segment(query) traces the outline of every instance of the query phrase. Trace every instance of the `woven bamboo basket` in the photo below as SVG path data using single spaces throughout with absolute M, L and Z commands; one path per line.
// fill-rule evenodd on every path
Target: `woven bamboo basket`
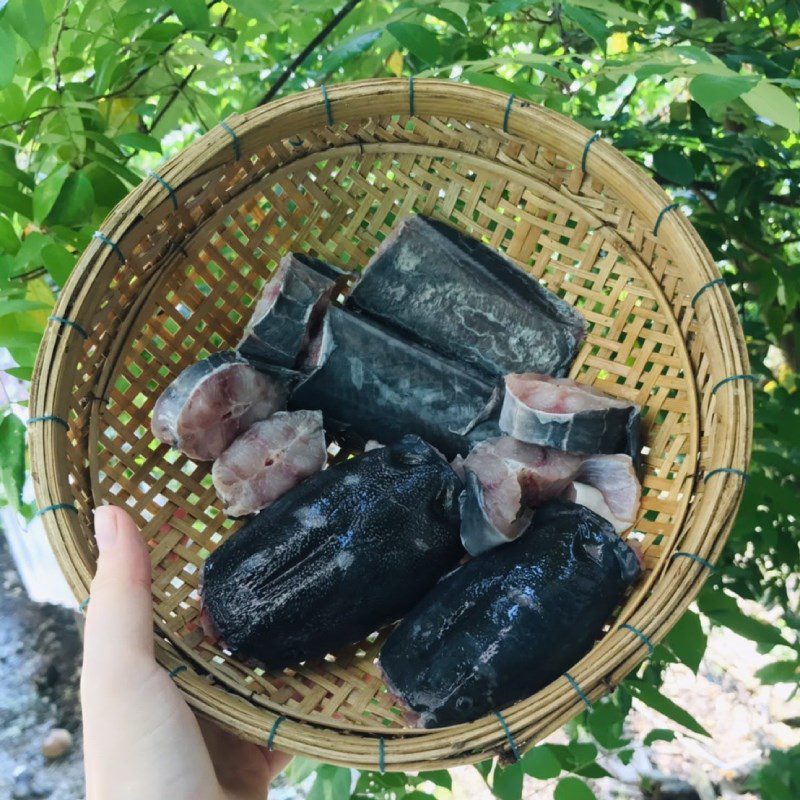
M 752 437 L 752 398 L 743 335 L 729 294 L 699 236 L 668 195 L 637 166 L 591 132 L 552 111 L 485 89 L 444 81 L 392 79 L 316 88 L 231 117 L 161 167 L 119 204 L 102 226 L 64 288 L 39 353 L 32 394 L 31 457 L 39 507 L 54 551 L 77 598 L 87 599 L 96 559 L 91 510 L 103 501 L 124 505 L 138 522 L 152 554 L 154 626 L 158 657 L 195 709 L 247 739 L 336 764 L 368 769 L 411 770 L 455 765 L 527 748 L 608 692 L 646 656 L 694 599 L 723 545 L 740 500 Z M 582 311 L 590 331 L 571 373 L 578 380 L 644 406 L 645 474 L 641 514 L 632 534 L 643 548 L 647 572 L 593 649 L 562 678 L 498 716 L 439 730 L 408 729 L 382 683 L 374 661 L 383 637 L 379 633 L 322 661 L 275 673 L 249 667 L 203 639 L 198 623 L 198 579 L 204 558 L 238 528 L 221 514 L 207 463 L 195 463 L 153 440 L 149 426 L 153 401 L 181 369 L 209 353 L 235 345 L 257 293 L 285 251 L 303 249 L 357 274 L 399 218 L 417 211 L 448 221 L 504 253 Z

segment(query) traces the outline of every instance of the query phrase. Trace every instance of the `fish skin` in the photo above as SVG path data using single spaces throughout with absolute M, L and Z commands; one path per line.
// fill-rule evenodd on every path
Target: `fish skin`
M 327 455 L 322 413 L 314 411 L 276 412 L 266 420 L 255 422 L 230 445 L 213 463 L 212 478 L 217 495 L 223 504 L 225 514 L 236 518 L 255 513 L 271 504 L 292 487 L 324 467 Z
M 184 370 L 161 394 L 154 405 L 151 420 L 151 429 L 155 437 L 174 448 L 178 449 L 194 460 L 214 460 L 244 430 L 256 421 L 264 419 L 285 406 L 288 393 L 289 375 L 279 374 L 268 375 L 254 369 L 248 361 L 233 351 L 224 351 L 197 362 Z
M 430 445 L 415 436 L 407 436 L 396 443 L 337 464 L 305 480 L 251 520 L 205 560 L 202 591 L 203 611 L 229 647 L 272 668 L 282 668 L 334 652 L 404 615 L 463 555 L 458 534 L 457 496 L 462 484 L 452 469 Z
M 401 332 L 407 338 L 426 345 L 457 362 L 468 364 L 495 378 L 511 372 L 537 371 L 560 376 L 567 372 L 585 336 L 586 323 L 578 312 L 501 254 L 446 224 L 421 215 L 403 219 L 379 248 L 345 302 L 347 309 L 357 310 Z
M 532 381 L 548 376 L 530 375 L 505 375 L 506 388 L 498 424 L 502 432 L 521 441 L 574 453 L 607 454 L 621 453 L 630 456 L 638 470 L 641 457 L 640 431 L 641 417 L 640 408 L 635 404 L 604 396 L 607 401 L 613 401 L 615 405 L 603 408 L 581 410 L 569 413 L 559 413 L 530 407 L 518 397 L 518 379 L 531 377 Z M 603 394 L 589 387 L 570 381 L 574 388 L 586 392 L 588 396 L 598 397 Z
M 290 408 L 322 410 L 327 430 L 355 434 L 363 440 L 394 441 L 407 432 L 417 434 L 451 458 L 457 453 L 466 453 L 473 444 L 498 433 L 496 417 L 483 420 L 473 427 L 495 400 L 494 387 L 491 382 L 428 349 L 404 340 L 366 318 L 332 307 L 327 312 L 308 377 L 295 388 L 290 397 Z
M 612 526 L 585 507 L 555 501 L 538 509 L 529 528 L 518 540 L 473 558 L 443 578 L 390 634 L 378 658 L 388 687 L 419 719 L 420 727 L 439 727 L 469 722 L 526 698 L 564 673 L 590 649 L 609 617 L 641 570 L 635 554 L 613 531 Z
M 260 365 L 293 368 L 319 319 L 330 301 L 337 285 L 336 268 L 304 254 L 289 253 L 282 258 L 278 269 L 264 288 L 242 339 L 237 348 L 238 352 L 256 366 Z

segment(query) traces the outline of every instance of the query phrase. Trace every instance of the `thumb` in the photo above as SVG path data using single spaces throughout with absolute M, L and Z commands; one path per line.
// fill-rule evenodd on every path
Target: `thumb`
M 89 672 L 99 679 L 102 674 L 120 676 L 145 660 L 152 660 L 154 655 L 151 586 L 151 567 L 148 551 L 135 524 L 124 509 L 111 506 L 99 506 L 95 514 L 95 536 L 99 553 L 96 575 L 92 583 L 86 622 L 84 644 L 84 673 Z

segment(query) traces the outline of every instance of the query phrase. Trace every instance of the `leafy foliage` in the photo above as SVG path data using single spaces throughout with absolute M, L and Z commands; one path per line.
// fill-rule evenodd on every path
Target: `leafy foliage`
M 800 613 L 790 586 L 799 569 L 797 507 L 800 454 L 800 394 L 796 390 L 800 353 L 798 90 L 797 42 L 800 37 L 800 5 L 794 0 L 771 0 L 767 3 L 660 0 L 572 0 L 566 4 L 539 0 L 374 0 L 359 3 L 284 83 L 282 94 L 320 83 L 384 75 L 441 76 L 498 89 L 558 110 L 597 130 L 667 187 L 691 218 L 723 272 L 743 321 L 757 384 L 753 463 L 743 505 L 717 573 L 700 596 L 699 615 L 690 613 L 657 648 L 649 662 L 621 690 L 569 726 L 570 745 L 537 747 L 515 768 L 479 767 L 498 797 L 518 797 L 523 773 L 555 782 L 558 800 L 592 797 L 581 777 L 592 777 L 597 752 L 628 753 L 622 724 L 634 696 L 698 733 L 701 726 L 658 690 L 666 664 L 677 660 L 697 670 L 708 624 L 727 626 L 775 654 L 775 662 L 760 672 L 764 682 L 791 681 L 798 677 Z M 255 106 L 301 50 L 330 22 L 339 6 L 330 0 L 304 0 L 302 14 L 291 0 L 171 0 L 0 0 L 0 344 L 14 359 L 11 376 L 30 379 L 35 352 L 55 296 L 104 216 L 151 168 L 229 114 Z M 0 473 L 5 501 L 19 508 L 24 471 L 23 428 L 10 410 L 0 424 Z M 364 774 L 357 778 L 354 797 L 424 797 L 447 788 L 446 773 L 423 777 Z M 345 796 L 350 791 L 348 771 L 306 763 L 314 797 Z M 765 798 L 782 798 L 777 784 L 798 764 L 798 753 L 776 754 L 757 777 Z M 777 628 L 743 613 L 741 600 L 754 600 L 785 612 Z

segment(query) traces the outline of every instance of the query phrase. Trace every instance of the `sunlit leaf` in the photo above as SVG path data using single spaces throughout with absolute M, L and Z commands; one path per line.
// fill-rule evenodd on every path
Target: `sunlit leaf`
M 42 224 L 54 205 L 69 174 L 70 170 L 69 165 L 62 165 L 52 172 L 35 187 L 33 194 L 33 217 L 36 222 Z
M 186 28 L 191 29 L 205 28 L 209 26 L 209 15 L 205 0 L 170 0 L 172 8 L 176 15 Z
M 756 87 L 742 95 L 742 99 L 758 114 L 793 132 L 800 130 L 800 114 L 796 101 L 787 95 L 783 90 L 766 80 L 761 80 Z
M 0 58 L 0 90 L 10 85 L 14 77 L 16 66 L 16 43 L 14 34 L 6 24 L 0 24 L 0 53 L 3 55 Z
M 0 478 L 5 499 L 14 509 L 19 509 L 22 501 L 21 496 L 25 478 L 25 425 L 13 414 L 8 414 L 0 423 Z
M 48 27 L 42 7 L 41 0 L 9 0 L 5 10 L 5 17 L 20 37 L 26 41 L 32 49 L 36 50 L 44 44 L 48 31 Z M 5 52 L 1 51 L 0 60 L 5 57 Z

